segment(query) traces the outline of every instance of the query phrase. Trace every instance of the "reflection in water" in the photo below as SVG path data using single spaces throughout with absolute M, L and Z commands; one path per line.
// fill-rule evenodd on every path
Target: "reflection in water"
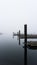
M 37 50 L 37 46 L 32 47 L 30 46 L 26 47 L 33 50 Z
M 27 65 L 34 65 L 32 64 L 36 65 L 35 64 L 37 65 L 37 61 L 34 61 L 37 60 L 37 45 L 37 41 L 28 41 L 27 44 L 27 55 L 28 53 L 27 58 Z M 21 44 L 21 41 L 19 41 L 19 44 Z M 22 47 L 25 48 L 25 46 Z M 30 55 L 30 59 L 29 57 Z M 19 39 L 20 39 L 20 38 L 19 37 Z M 24 42 L 24 44 L 25 44 L 25 43 Z M 35 60 L 34 59 L 35 57 Z M 35 55 L 36 55 L 36 56 L 35 56 Z
M 21 43 L 21 39 L 20 42 L 20 44 L 19 42 L 20 46 L 18 45 L 18 41 L 16 37 L 14 38 L 16 39 L 12 39 L 10 35 L 6 34 L 5 34 L 1 36 L 0 37 L 0 65 L 24 65 L 24 50 L 23 46 L 25 44 L 22 43 Z M 37 65 L 37 50 L 32 50 L 32 48 L 30 49 L 28 45 L 27 50 L 27 65 Z M 22 47 L 21 45 L 21 44 L 22 44 Z M 22 41 L 23 42 L 23 39 Z

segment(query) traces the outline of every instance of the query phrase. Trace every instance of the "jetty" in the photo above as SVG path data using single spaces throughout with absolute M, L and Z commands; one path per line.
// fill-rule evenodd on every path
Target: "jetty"
M 27 34 L 27 36 L 28 39 L 33 39 L 37 38 L 37 34 Z M 25 36 L 26 38 L 26 36 L 23 35 L 25 34 L 20 34 L 19 31 L 16 35 L 16 33 L 13 33 L 13 36 L 18 36 L 19 37 L 20 35 L 20 39 L 24 39 Z
M 27 34 L 27 24 L 25 24 L 24 27 L 24 34 L 21 34 L 20 31 L 20 29 L 18 33 L 13 33 L 13 37 L 16 36 L 18 36 L 19 42 L 19 46 L 20 44 L 20 39 L 24 39 L 24 47 L 23 45 L 24 51 L 24 65 L 27 65 L 27 48 L 32 49 L 37 49 L 37 41 L 27 41 L 27 39 L 37 39 L 37 34 Z
M 37 41 L 28 41 L 28 44 L 26 45 L 31 46 L 37 46 Z

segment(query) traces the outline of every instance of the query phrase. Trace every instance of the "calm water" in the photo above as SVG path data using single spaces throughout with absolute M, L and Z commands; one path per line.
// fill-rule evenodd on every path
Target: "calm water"
M 24 65 L 24 53 L 23 44 L 24 40 L 21 40 L 21 45 L 19 47 L 19 43 L 16 37 L 13 39 L 11 33 L 10 35 L 5 33 L 6 34 L 0 35 L 0 65 Z M 28 64 L 27 62 L 28 65 L 34 65 L 32 64 L 37 65 L 37 50 L 27 49 L 28 50 L 27 55 Z

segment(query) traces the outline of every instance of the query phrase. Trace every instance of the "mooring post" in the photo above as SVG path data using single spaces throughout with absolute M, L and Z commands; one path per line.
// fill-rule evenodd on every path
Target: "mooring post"
M 19 46 L 20 44 L 20 29 L 19 31 Z
M 27 24 L 25 24 L 24 27 L 24 65 L 27 65 Z

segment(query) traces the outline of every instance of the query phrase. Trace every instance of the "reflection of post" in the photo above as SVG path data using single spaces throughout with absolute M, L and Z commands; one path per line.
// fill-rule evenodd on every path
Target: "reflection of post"
M 27 65 L 27 25 L 24 25 L 24 65 Z
M 20 29 L 19 31 L 19 46 L 20 44 Z

